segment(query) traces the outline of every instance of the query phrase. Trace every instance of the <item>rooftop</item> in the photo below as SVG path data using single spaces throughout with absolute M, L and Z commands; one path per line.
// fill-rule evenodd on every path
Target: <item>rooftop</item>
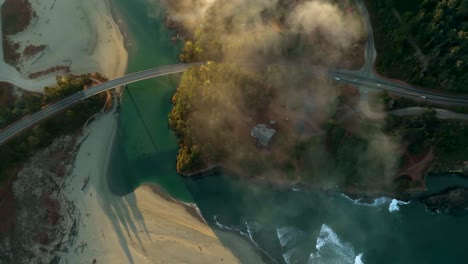
M 251 131 L 251 136 L 257 139 L 260 145 L 264 146 L 262 147 L 267 147 L 269 142 L 277 130 L 269 128 L 264 124 L 257 124 Z

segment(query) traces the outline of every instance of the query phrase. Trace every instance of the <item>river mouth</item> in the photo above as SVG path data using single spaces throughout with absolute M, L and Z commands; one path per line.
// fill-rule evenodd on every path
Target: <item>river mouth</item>
M 160 185 L 172 196 L 186 202 L 192 202 L 190 195 L 184 187 L 180 177 L 175 172 L 175 158 L 177 154 L 177 144 L 174 136 L 168 127 L 167 115 L 171 108 L 171 99 L 181 75 L 172 75 L 151 79 L 128 85 L 124 92 L 118 124 L 117 132 L 113 146 L 109 168 L 109 185 L 112 192 L 118 195 L 126 195 L 142 184 L 147 183 L 152 183 Z M 129 55 L 129 60 L 127 72 L 131 73 L 150 68 L 178 63 L 178 56 L 182 43 L 172 43 L 169 38 L 175 33 L 166 29 L 164 25 L 164 12 L 160 7 L 150 5 L 149 1 L 143 0 L 130 1 L 126 0 L 113 0 L 113 10 L 114 18 L 119 24 L 122 32 L 126 37 L 127 48 Z
M 223 175 L 193 179 L 181 178 L 175 171 L 175 161 L 178 149 L 176 140 L 167 125 L 167 115 L 171 108 L 170 100 L 181 76 L 168 76 L 136 83 L 127 86 L 136 104 L 124 93 L 117 132 L 113 147 L 108 179 L 112 191 L 118 195 L 128 194 L 142 184 L 149 183 L 158 184 L 173 197 L 186 202 L 195 203 L 210 226 L 215 229 L 223 229 L 237 233 L 266 254 L 265 261 L 273 263 L 460 263 L 468 262 L 468 254 L 464 245 L 468 231 L 467 217 L 430 212 L 418 201 L 405 203 L 383 197 L 364 202 L 351 199 L 342 194 L 317 191 L 303 192 L 296 188 L 280 190 L 249 184 L 244 181 Z M 159 66 L 178 63 L 178 56 L 182 43 L 173 44 L 170 39 L 173 33 L 164 27 L 164 9 L 143 0 L 113 0 L 116 23 L 121 18 L 127 35 L 129 58 L 128 73 Z M 468 187 L 468 180 L 449 175 L 446 179 L 427 177 L 428 193 L 436 193 L 456 183 Z M 441 187 L 443 182 L 448 184 Z

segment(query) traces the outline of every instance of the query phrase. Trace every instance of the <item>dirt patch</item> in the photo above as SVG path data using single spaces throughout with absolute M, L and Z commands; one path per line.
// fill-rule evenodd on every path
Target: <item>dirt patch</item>
M 14 66 L 19 63 L 20 57 L 21 59 L 21 54 L 16 51 L 19 49 L 20 45 L 19 43 L 10 41 L 4 34 L 3 39 L 3 43 L 4 61 L 7 63 Z
M 423 154 L 417 155 L 406 155 L 408 164 L 398 175 L 400 176 L 405 175 L 409 176 L 413 182 L 424 182 L 424 177 L 429 167 L 434 159 L 434 152 L 432 147 L 428 152 Z
M 16 51 L 19 49 L 19 43 L 12 42 L 8 39 L 8 35 L 14 35 L 25 30 L 29 25 L 32 19 L 32 18 L 36 16 L 35 12 L 32 9 L 29 0 L 5 0 L 4 4 L 1 7 L 2 37 L 3 44 L 4 60 L 11 65 L 15 66 L 19 62 L 21 54 Z
M 33 17 L 37 16 L 32 9 L 29 0 L 5 0 L 5 1 L 1 8 L 2 32 L 6 35 L 13 35 L 23 31 L 28 27 Z
M 46 48 L 46 45 L 40 45 L 38 46 L 30 45 L 26 47 L 23 52 L 23 55 L 27 58 L 31 57 L 42 51 Z
M 65 73 L 69 73 L 70 71 L 70 66 L 58 65 L 60 66 L 55 66 L 44 70 L 28 74 L 30 79 L 35 79 L 42 76 L 55 72 L 59 71 L 63 71 Z

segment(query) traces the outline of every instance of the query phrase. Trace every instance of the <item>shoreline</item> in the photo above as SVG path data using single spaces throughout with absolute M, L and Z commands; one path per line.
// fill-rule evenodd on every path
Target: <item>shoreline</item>
M 139 187 L 141 187 L 145 186 L 151 189 L 152 192 L 162 198 L 169 202 L 179 205 L 185 208 L 186 211 L 196 219 L 200 221 L 201 223 L 206 224 L 207 224 L 206 220 L 203 217 L 197 206 L 194 204 L 190 204 L 182 202 L 172 197 L 161 188 L 160 186 L 152 184 L 145 184 L 141 186 Z
M 432 194 L 428 194 L 428 189 L 423 189 L 413 188 L 400 193 L 382 190 L 355 190 L 351 187 L 341 189 L 337 186 L 329 188 L 319 186 L 309 185 L 301 183 L 297 183 L 287 186 L 281 183 L 268 181 L 260 178 L 246 179 L 233 171 L 225 168 L 221 165 L 212 165 L 205 169 L 199 170 L 193 173 L 177 173 L 181 176 L 194 181 L 208 177 L 219 177 L 220 173 L 229 177 L 233 177 L 241 181 L 245 181 L 265 187 L 272 188 L 281 191 L 285 191 L 290 190 L 297 191 L 318 191 L 335 195 L 345 195 L 351 199 L 356 200 L 368 201 L 372 204 L 371 200 L 383 197 L 394 199 L 405 202 L 414 200 L 421 201 L 433 196 L 445 195 L 455 188 L 465 188 L 462 186 L 448 186 Z M 468 175 L 457 172 L 450 172 L 460 177 L 468 179 Z M 439 175 L 429 172 L 424 176 L 426 182 L 426 176 L 435 177 L 439 177 Z

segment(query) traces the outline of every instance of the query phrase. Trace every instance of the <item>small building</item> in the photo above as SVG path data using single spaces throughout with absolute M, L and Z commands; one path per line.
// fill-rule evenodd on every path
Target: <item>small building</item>
M 277 130 L 269 128 L 264 124 L 257 124 L 251 131 L 251 136 L 258 140 L 258 142 L 261 146 L 266 147 L 267 147 L 269 142 Z

